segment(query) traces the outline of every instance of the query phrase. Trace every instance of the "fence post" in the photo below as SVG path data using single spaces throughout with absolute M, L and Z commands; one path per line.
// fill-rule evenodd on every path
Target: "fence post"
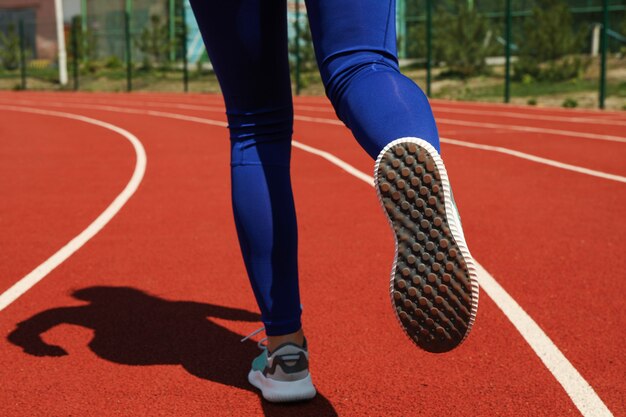
M 429 98 L 431 95 L 432 67 L 432 24 L 433 2 L 432 0 L 427 0 L 426 15 L 426 47 L 427 51 L 426 66 L 426 93 Z
M 188 53 L 187 46 L 188 30 L 186 20 L 186 8 L 187 7 L 183 6 L 182 15 L 182 44 L 183 66 L 183 74 L 184 92 L 188 92 L 188 83 L 189 79 L 188 68 Z
M 71 27 L 72 35 L 72 48 L 73 62 L 72 60 L 73 68 L 73 73 L 74 89 L 76 92 L 79 88 L 79 42 L 78 38 L 79 28 L 79 21 L 80 17 L 77 16 L 72 19 L 72 29 Z
M 605 109 L 606 87 L 607 58 L 608 42 L 608 38 L 607 36 L 609 20 L 608 0 L 603 0 L 603 17 L 601 35 L 601 63 L 600 76 L 599 99 L 599 109 Z
M 300 45 L 300 26 L 299 22 L 300 18 L 300 0 L 295 0 L 295 46 L 296 62 L 295 66 L 296 88 L 296 95 L 300 95 L 301 89 L 301 68 Z
M 511 53 L 512 31 L 512 21 L 511 0 L 506 0 L 505 34 L 506 39 L 505 40 L 505 83 L 504 102 L 509 104 L 510 100 L 511 69 Z
M 20 64 L 21 86 L 21 90 L 26 90 L 27 88 L 26 60 L 25 53 L 25 37 L 24 24 L 23 20 L 19 20 L 19 38 L 20 60 Z
M 175 42 L 176 38 L 175 17 L 175 0 L 169 0 L 169 17 L 168 21 L 169 31 L 169 42 L 170 40 L 169 55 L 170 61 L 174 62 L 176 59 L 176 55 Z M 182 13 L 185 14 L 185 8 L 183 2 L 183 8 Z
M 87 18 L 88 20 L 87 0 L 81 0 L 81 34 L 82 32 L 81 41 L 82 45 L 81 45 L 83 53 L 82 56 L 82 61 L 87 63 L 88 56 L 87 52 L 88 48 L 88 25 Z
M 128 92 L 132 91 L 132 60 L 131 37 L 130 28 L 132 23 L 130 22 L 132 9 L 132 0 L 125 0 L 125 47 L 126 49 L 127 89 Z
M 398 56 L 401 59 L 407 59 L 407 35 L 406 6 L 406 0 L 397 0 L 397 11 L 396 15 L 397 35 L 399 41 Z

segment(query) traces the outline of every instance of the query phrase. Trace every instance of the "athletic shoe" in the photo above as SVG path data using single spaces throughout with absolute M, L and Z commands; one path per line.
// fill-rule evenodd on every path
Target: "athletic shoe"
M 264 346 L 264 351 L 252 363 L 252 368 L 248 375 L 248 380 L 252 385 L 261 390 L 263 397 L 270 402 L 291 402 L 312 399 L 316 394 L 309 371 L 309 358 L 306 339 L 303 347 L 290 343 L 281 344 L 272 354 Z
M 426 351 L 439 353 L 449 351 L 461 344 L 470 332 L 476 316 L 479 292 L 475 264 L 467 247 L 445 167 L 439 154 L 428 142 L 417 138 L 401 138 L 390 143 L 381 152 L 377 159 L 375 167 L 375 183 L 380 203 L 388 217 L 396 239 L 396 252 L 391 275 L 390 286 L 391 302 L 399 323 L 412 342 Z

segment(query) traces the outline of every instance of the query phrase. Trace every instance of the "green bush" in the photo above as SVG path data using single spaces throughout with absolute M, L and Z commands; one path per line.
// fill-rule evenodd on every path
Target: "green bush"
M 534 106 L 538 105 L 537 104 L 537 99 L 533 98 L 532 98 L 527 101 L 527 105 Z
M 90 29 L 83 31 L 82 28 L 82 20 L 80 16 L 75 16 L 72 20 L 72 28 L 69 32 L 67 40 L 67 48 L 69 56 L 71 59 L 77 58 L 82 61 L 87 60 L 93 60 L 97 59 L 97 49 L 98 43 L 94 31 Z
M 557 81 L 562 81 L 582 76 L 590 63 L 589 59 L 573 56 L 579 51 L 588 31 L 574 31 L 572 15 L 566 3 L 562 0 L 537 0 L 537 4 L 533 9 L 531 18 L 527 19 L 524 25 L 524 38 L 520 45 L 518 62 L 514 66 L 514 79 L 520 81 L 526 77 L 531 77 L 536 80 Z
M 574 99 L 570 98 L 566 98 L 563 102 L 562 105 L 562 107 L 567 108 L 575 108 L 578 106 L 578 102 Z
M 300 32 L 300 37 L 298 45 L 299 49 L 301 80 L 301 87 L 303 88 L 307 87 L 313 78 L 317 77 L 317 67 L 311 33 L 308 22 L 300 23 L 299 34 Z M 289 49 L 289 56 L 292 78 L 295 82 L 295 75 L 297 60 L 297 53 L 296 41 L 295 36 L 290 40 Z M 294 20 L 294 33 L 296 23 Z
M 6 34 L 0 32 L 0 60 L 5 70 L 14 70 L 19 68 L 20 40 L 15 27 L 15 24 L 9 24 L 7 30 Z
M 488 20 L 477 12 L 475 8 L 470 9 L 464 3 L 457 8 L 455 14 L 441 7 L 437 8 L 433 23 L 434 30 L 433 41 L 433 56 L 436 61 L 444 61 L 448 69 L 442 76 L 458 77 L 464 79 L 487 72 L 486 58 L 501 48 L 494 41 L 493 32 L 490 28 Z
M 124 64 L 120 58 L 116 56 L 111 56 L 106 59 L 104 63 L 104 67 L 108 69 L 118 69 L 123 68 Z
M 169 38 L 169 31 L 167 23 L 162 23 L 160 15 L 152 15 L 150 19 L 150 24 L 145 27 L 140 36 L 136 41 L 136 45 L 143 55 L 143 65 L 142 69 L 149 70 L 155 65 L 164 66 L 168 63 L 168 54 L 173 46 Z

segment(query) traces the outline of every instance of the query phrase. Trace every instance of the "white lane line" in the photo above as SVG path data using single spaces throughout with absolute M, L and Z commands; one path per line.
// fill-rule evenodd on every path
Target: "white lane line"
M 487 128 L 492 129 L 504 129 L 516 131 L 538 133 L 569 137 L 575 137 L 594 140 L 601 140 L 622 143 L 626 143 L 626 137 L 579 132 L 566 130 L 515 125 L 480 122 L 463 121 L 452 119 L 448 119 L 440 117 L 436 119 L 438 123 L 463 126 Z
M 558 116 L 537 114 L 519 113 L 504 111 L 495 111 L 477 110 L 458 108 L 448 107 L 441 105 L 435 105 L 434 107 L 435 113 L 450 113 L 476 115 L 492 117 L 501 117 L 531 120 L 556 121 L 572 123 L 595 124 L 603 125 L 626 126 L 626 121 L 618 120 L 611 120 L 578 116 L 574 117 L 568 116 Z
M 483 108 L 495 111 L 516 109 L 529 111 L 529 114 L 537 114 L 545 112 L 567 115 L 574 113 L 578 113 L 587 117 L 600 117 L 602 118 L 606 116 L 619 115 L 620 111 L 611 111 L 588 108 L 575 108 L 565 109 L 557 107 L 550 107 L 532 106 L 520 104 L 508 104 L 493 102 L 464 101 L 440 99 L 430 99 L 431 104 L 436 106 L 440 104 L 452 106 L 463 107 L 469 106 L 472 107 Z
M 612 416 L 611 412 L 599 397 L 595 391 L 540 327 L 528 314 L 482 266 L 477 263 L 479 284 L 507 317 L 561 385 L 584 417 L 599 417 Z
M 342 169 L 351 175 L 359 179 L 372 186 L 374 185 L 373 181 L 373 177 L 364 173 L 353 166 L 332 154 L 328 152 L 318 149 L 297 141 L 293 140 L 292 142 L 293 146 L 302 150 L 321 157 Z
M 448 144 L 504 154 L 576 173 L 592 176 L 603 179 L 626 183 L 626 177 L 601 171 L 565 163 L 503 147 L 479 144 L 474 142 L 463 141 L 455 139 L 441 138 L 441 142 Z M 227 127 L 227 123 L 193 116 L 183 115 L 176 113 L 136 109 L 106 105 L 84 104 L 73 103 L 69 104 L 56 102 L 58 103 L 41 103 L 45 105 L 63 107 L 69 106 L 79 108 L 84 108 L 116 112 L 132 114 L 144 114 L 197 122 L 206 124 Z M 334 119 L 311 117 L 307 116 L 295 115 L 295 119 L 307 122 L 327 124 L 337 126 L 345 126 L 341 121 Z M 21 100 L 16 102 L 31 104 L 33 101 Z M 207 108 L 204 106 L 192 106 L 198 107 Z M 180 106 L 188 107 L 186 104 Z
M 570 171 L 588 175 L 600 178 L 619 182 L 626 183 L 626 177 L 614 174 L 607 173 L 557 161 L 518 151 L 503 147 L 486 145 L 446 138 L 440 138 L 441 142 L 454 145 L 483 150 L 501 153 L 542 164 Z M 337 120 L 304 116 L 295 116 L 296 120 L 334 125 L 339 125 L 343 126 L 343 123 Z
M 580 374 L 539 326 L 496 281 L 481 265 L 477 263 L 479 272 L 478 279 L 481 286 L 503 312 L 564 389 L 575 405 L 585 417 L 598 417 L 613 416 L 609 410 L 586 380 Z M 294 146 L 304 151 L 320 156 L 348 173 L 374 187 L 372 177 L 330 153 L 304 144 L 300 142 L 294 141 Z M 200 118 L 173 113 L 144 111 L 144 114 L 187 121 L 215 126 L 227 127 L 227 123 L 219 121 Z
M 590 133 L 568 130 L 515 125 L 496 123 L 467 121 L 437 117 L 437 122 L 452 125 L 483 128 L 490 129 L 498 129 L 545 134 L 573 138 L 580 138 L 594 140 L 600 140 L 621 143 L 626 143 L 626 137 L 610 135 Z M 161 107 L 203 111 L 212 112 L 225 113 L 224 107 L 176 103 L 133 101 L 118 101 L 115 105 L 133 105 L 151 107 Z M 294 119 L 303 121 L 316 122 L 344 126 L 340 120 L 296 115 Z M 584 120 L 579 118 L 562 118 L 554 116 L 532 115 L 523 115 L 516 114 L 516 117 L 528 119 L 559 120 L 567 120 L 571 119 Z M 295 105 L 296 110 L 311 110 L 316 111 L 314 106 L 309 106 Z M 450 111 L 459 113 L 468 112 L 474 112 L 488 114 L 484 112 L 468 110 L 468 111 L 452 110 Z M 323 113 L 335 113 L 330 109 L 326 109 Z M 502 114 L 502 112 L 493 112 L 494 115 Z M 99 100 L 92 100 L 92 102 L 103 102 Z M 112 102 L 106 101 L 107 105 Z M 83 102 L 76 104 L 87 104 Z M 449 110 L 441 110 L 445 112 Z
M 104 211 L 84 230 L 49 258 L 0 295 L 0 312 L 7 307 L 39 282 L 84 245 L 104 227 L 120 210 L 134 194 L 142 180 L 146 169 L 147 160 L 145 151 L 140 141 L 131 133 L 119 127 L 93 118 L 69 113 L 14 106 L 0 105 L 0 110 L 15 111 L 75 120 L 108 129 L 120 135 L 130 142 L 134 149 L 136 156 L 136 164 L 130 180 L 122 191 Z
M 626 183 L 626 177 L 614 174 L 612 174 L 564 163 L 530 154 L 502 147 L 478 144 L 471 142 L 445 138 L 440 138 L 441 142 L 470 148 L 496 152 L 513 156 L 519 158 L 554 167 L 570 171 L 588 175 L 600 178 L 619 182 Z

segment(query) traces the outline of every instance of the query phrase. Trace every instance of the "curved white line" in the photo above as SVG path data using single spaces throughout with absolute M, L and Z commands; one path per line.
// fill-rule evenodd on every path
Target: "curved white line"
M 626 177 L 601 171 L 565 163 L 531 154 L 503 147 L 487 145 L 447 138 L 441 138 L 441 142 L 444 143 L 487 151 L 496 152 L 569 171 L 592 176 L 603 179 L 626 183 Z M 122 113 L 135 114 L 141 114 L 189 121 L 218 126 L 226 127 L 228 123 L 194 116 L 182 115 L 178 113 L 165 112 L 152 110 L 135 109 L 123 107 L 82 103 L 65 104 L 56 102 L 58 103 L 46 103 L 43 105 L 63 107 L 71 107 L 102 110 Z M 343 122 L 333 119 L 294 115 L 295 120 L 339 126 L 344 126 Z M 215 111 L 220 110 L 220 108 L 213 107 L 177 104 L 173 104 L 168 107 Z M 26 100 L 17 102 L 21 103 L 33 103 L 30 101 Z M 323 157 L 329 159 L 325 155 L 318 155 Z M 150 103 L 160 106 L 160 104 Z
M 441 142 L 464 147 L 501 153 L 527 160 L 554 167 L 600 178 L 619 182 L 626 183 L 626 177 L 614 174 L 612 174 L 564 163 L 530 154 L 502 147 L 496 146 L 478 144 L 470 142 L 446 138 L 440 138 Z
M 570 138 L 579 138 L 593 140 L 599 140 L 620 143 L 626 143 L 626 137 L 611 135 L 581 132 L 577 131 L 517 125 L 494 123 L 467 121 L 437 117 L 437 121 L 444 124 L 491 129 L 502 129 L 516 131 L 545 134 L 556 136 L 562 136 Z M 137 101 L 121 101 L 115 105 L 135 105 L 149 107 L 157 107 L 174 108 L 212 112 L 226 113 L 224 107 L 176 103 L 168 103 Z M 316 122 L 335 125 L 344 125 L 340 120 L 333 119 L 296 115 L 295 120 L 311 122 Z M 525 119 L 564 120 L 575 119 L 584 120 L 579 118 L 574 118 L 545 116 L 525 115 Z M 311 106 L 296 105 L 294 107 L 298 110 L 313 110 Z M 73 105 L 83 105 L 88 106 L 94 104 L 73 101 Z M 38 104 L 27 100 L 21 102 L 25 104 Z M 327 109 L 323 113 L 334 113 L 333 109 Z M 500 113 L 496 112 L 493 114 L 497 115 Z M 92 100 L 93 103 L 99 100 Z M 110 100 L 106 103 L 110 104 Z
M 130 180 L 124 189 L 104 211 L 84 230 L 44 262 L 0 295 L 0 312 L 25 293 L 78 250 L 102 229 L 121 209 L 136 191 L 144 176 L 147 160 L 145 151 L 140 141 L 131 133 L 119 127 L 93 118 L 69 113 L 14 106 L 0 105 L 0 109 L 71 119 L 98 126 L 115 132 L 127 139 L 133 147 L 136 155 L 136 165 Z
M 448 107 L 441 105 L 434 105 L 435 114 L 440 112 L 447 113 L 477 115 L 493 117 L 516 118 L 516 119 L 554 121 L 573 123 L 594 124 L 614 126 L 626 126 L 626 121 L 618 120 L 611 120 L 587 117 L 580 117 L 544 115 L 540 114 L 518 113 L 506 111 L 492 111 L 467 109 Z
M 560 136 L 571 137 L 575 137 L 594 140 L 601 140 L 622 143 L 626 143 L 626 137 L 615 136 L 572 131 L 559 129 L 543 128 L 505 124 L 478 122 L 462 121 L 458 120 L 441 118 L 439 117 L 436 122 L 440 123 L 463 126 L 496 129 L 504 129 L 516 131 L 538 133 L 543 133 Z
M 479 284 L 507 317 L 562 387 L 582 414 L 586 417 L 608 417 L 613 415 L 590 385 L 567 359 L 558 348 L 539 326 L 477 261 Z M 373 187 L 374 185 L 372 177 L 330 153 L 299 142 L 294 141 L 294 146 L 300 149 L 322 157 L 343 170 Z M 227 123 L 219 121 L 200 118 L 173 113 L 163 112 L 143 111 L 143 113 L 155 116 L 183 120 L 215 126 L 227 127 Z M 133 108 L 132 113 L 142 112 Z M 112 107 L 111 111 L 119 111 Z M 127 108 L 121 111 L 126 112 Z

